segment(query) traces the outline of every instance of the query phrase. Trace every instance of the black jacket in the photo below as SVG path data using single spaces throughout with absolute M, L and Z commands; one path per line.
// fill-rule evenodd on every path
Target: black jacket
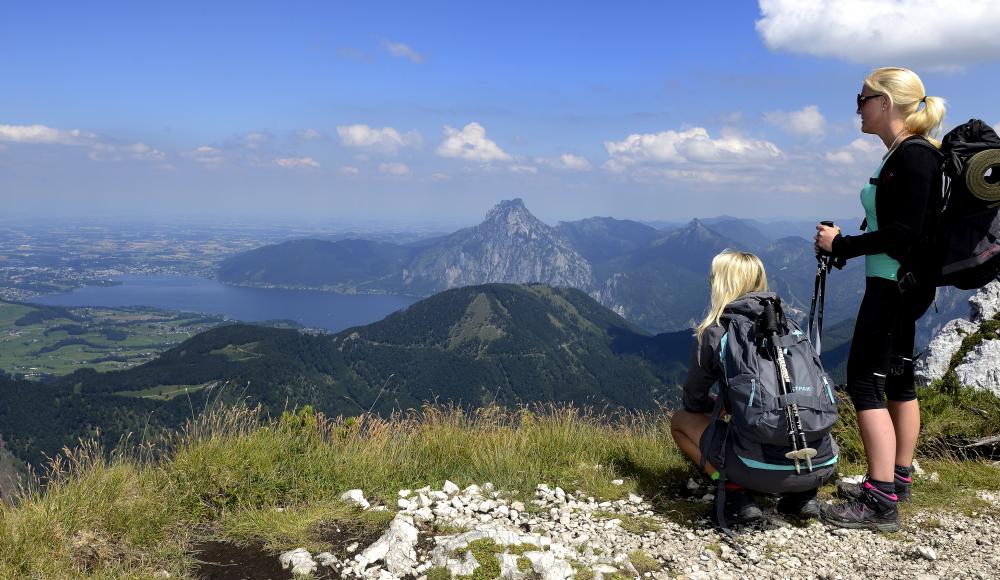
M 911 136 L 898 145 L 881 170 L 876 182 L 876 215 L 878 223 L 878 231 L 851 236 L 838 235 L 833 241 L 832 253 L 835 258 L 844 260 L 862 255 L 886 253 L 901 264 L 900 279 L 904 273 L 919 269 L 921 253 L 930 249 L 933 240 L 932 236 L 942 204 L 941 154 L 932 148 L 916 143 L 917 139 L 927 141 L 921 136 Z
M 699 413 L 708 413 L 712 411 L 714 402 L 710 396 L 710 390 L 716 382 L 724 379 L 725 375 L 722 370 L 719 353 L 721 344 L 721 339 L 725 331 L 721 325 L 712 325 L 705 330 L 700 338 L 696 337 L 691 350 L 687 378 L 683 387 L 682 398 L 683 408 L 688 411 Z

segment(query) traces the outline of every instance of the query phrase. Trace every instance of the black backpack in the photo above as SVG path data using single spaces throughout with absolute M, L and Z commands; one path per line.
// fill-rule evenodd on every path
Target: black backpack
M 964 290 L 981 288 L 1000 275 L 1000 138 L 992 128 L 980 120 L 972 119 L 944 135 L 940 149 L 942 174 L 944 178 L 943 207 L 933 230 L 927 233 L 925 244 L 932 254 L 923 262 L 925 269 L 914 277 L 911 273 L 911 282 L 939 286 L 952 286 Z M 934 148 L 930 143 L 922 139 L 913 139 L 912 144 Z

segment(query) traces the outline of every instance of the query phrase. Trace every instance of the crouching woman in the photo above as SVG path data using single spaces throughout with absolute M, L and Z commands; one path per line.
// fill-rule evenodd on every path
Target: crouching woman
M 714 257 L 711 267 L 711 306 L 708 314 L 696 329 L 687 378 L 683 388 L 683 409 L 674 412 L 670 432 L 681 451 L 697 464 L 704 462 L 705 473 L 714 481 L 725 475 L 725 517 L 728 522 L 740 524 L 763 516 L 751 492 L 782 494 L 777 506 L 778 513 L 789 516 L 817 517 L 820 512 L 815 490 L 834 473 L 838 450 L 828 432 L 836 418 L 836 404 L 828 378 L 813 356 L 814 351 L 795 326 L 787 337 L 787 358 L 795 385 L 790 398 L 768 389 L 778 382 L 776 363 L 760 358 L 766 343 L 759 342 L 754 324 L 761 316 L 766 302 L 776 296 L 767 291 L 767 277 L 761 260 L 753 254 L 726 250 Z M 813 436 L 806 446 L 816 450 L 812 472 L 802 460 L 798 471 L 793 460 L 785 457 L 790 448 L 785 407 L 791 401 L 799 403 L 804 432 Z M 718 405 L 710 390 L 717 383 L 724 404 Z M 727 380 L 726 360 L 730 366 Z

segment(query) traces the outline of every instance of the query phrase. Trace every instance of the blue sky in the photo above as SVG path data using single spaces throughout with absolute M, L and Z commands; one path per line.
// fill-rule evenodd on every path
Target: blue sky
M 5 34 L 0 35 L 0 217 L 79 216 L 298 219 L 328 222 L 475 223 L 497 200 L 520 196 L 546 222 L 609 214 L 619 218 L 677 220 L 722 214 L 761 218 L 851 216 L 861 213 L 856 193 L 878 162 L 881 144 L 858 131 L 853 100 L 866 73 L 876 65 L 908 66 L 921 74 L 929 93 L 949 99 L 947 128 L 974 116 L 1000 122 L 997 102 L 999 43 L 990 32 L 999 23 L 986 2 L 947 3 L 936 0 L 765 2 L 509 2 L 500 4 L 424 2 L 140 3 L 4 3 L 0 9 Z

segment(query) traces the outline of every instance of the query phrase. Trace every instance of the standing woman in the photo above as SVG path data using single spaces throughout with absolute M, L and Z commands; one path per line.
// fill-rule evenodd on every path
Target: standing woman
M 816 248 L 840 260 L 865 255 L 866 285 L 853 336 L 847 369 L 847 390 L 854 405 L 868 464 L 868 475 L 860 485 L 839 485 L 838 493 L 849 500 L 843 504 L 823 506 L 823 519 L 835 526 L 893 531 L 899 528 L 897 503 L 910 497 L 913 456 L 920 427 L 920 413 L 914 385 L 913 364 L 915 325 L 934 299 L 934 285 L 919 285 L 922 258 L 930 250 L 925 232 L 933 231 L 941 203 L 940 155 L 930 134 L 941 126 L 945 108 L 942 98 L 927 96 L 920 78 L 909 69 L 888 67 L 874 70 L 865 80 L 857 100 L 857 113 L 862 117 L 861 132 L 877 135 L 888 148 L 873 178 L 860 192 L 866 217 L 865 234 L 844 237 L 838 228 L 817 225 Z

